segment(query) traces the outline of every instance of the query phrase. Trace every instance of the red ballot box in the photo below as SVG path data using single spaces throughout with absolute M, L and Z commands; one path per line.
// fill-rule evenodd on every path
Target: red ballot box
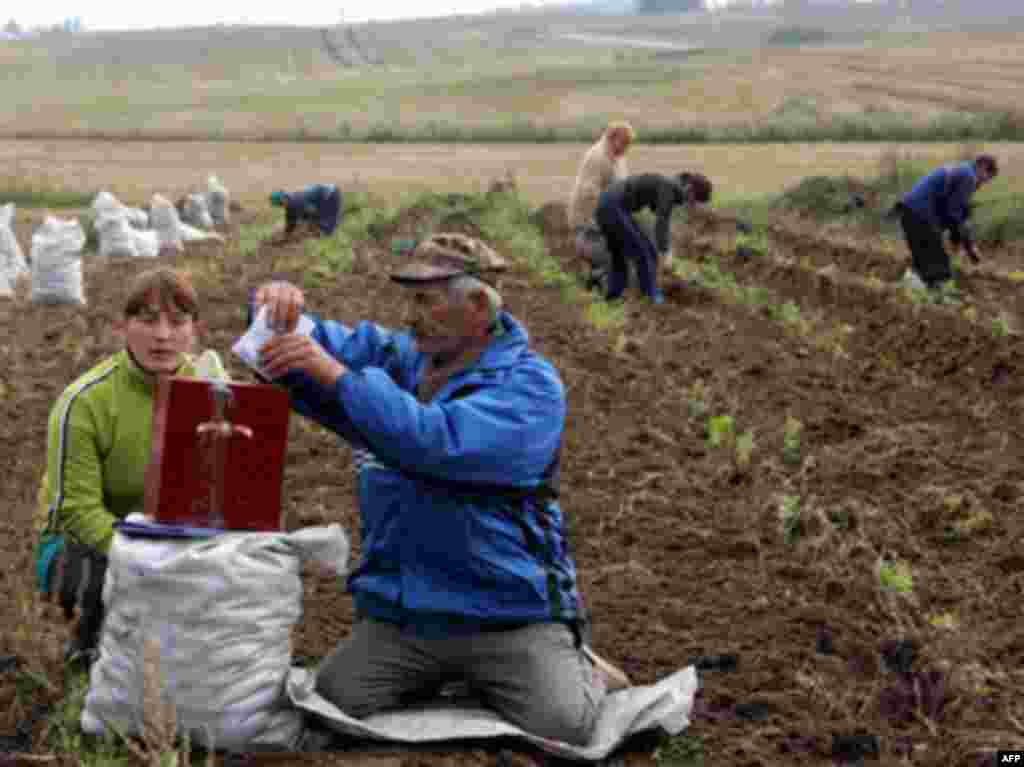
M 158 522 L 238 530 L 275 531 L 281 529 L 281 502 L 283 470 L 288 432 L 289 400 L 287 391 L 275 385 L 216 382 L 203 379 L 174 376 L 159 381 L 154 412 L 152 452 L 146 474 L 145 513 Z

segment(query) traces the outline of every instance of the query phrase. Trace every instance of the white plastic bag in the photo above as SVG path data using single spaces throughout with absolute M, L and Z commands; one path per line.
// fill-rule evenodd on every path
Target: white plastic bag
M 208 206 L 207 196 L 201 193 L 193 193 L 186 196 L 181 217 L 184 222 L 200 229 L 210 229 L 214 228 L 214 221 Z
M 103 596 L 106 612 L 97 659 L 93 664 L 80 726 L 86 733 L 100 735 L 108 723 L 126 734 L 139 734 L 142 717 L 143 642 L 158 640 L 165 699 L 175 704 L 179 734 L 188 734 L 193 743 L 225 750 L 244 750 L 259 747 L 295 748 L 303 730 L 302 715 L 287 700 L 286 683 L 291 671 L 291 630 L 301 615 L 303 590 L 300 574 L 302 558 L 313 558 L 342 574 L 347 564 L 349 541 L 339 524 L 301 529 L 292 533 L 224 533 L 210 539 L 174 540 L 132 537 L 116 532 L 111 546 Z M 145 517 L 135 513 L 127 521 L 145 521 Z
M 31 262 L 32 286 L 30 300 L 37 303 L 72 303 L 85 304 L 82 280 L 81 255 L 86 239 L 85 234 L 77 219 L 66 221 L 49 216 L 32 236 Z
M 151 199 L 150 212 L 150 218 L 153 228 L 157 232 L 160 250 L 169 250 L 181 252 L 183 247 L 180 218 L 176 209 L 171 202 L 161 195 L 155 193 Z
M 22 250 L 13 232 L 13 223 L 15 211 L 14 202 L 0 206 L 0 295 L 9 295 L 13 290 L 13 286 L 20 276 L 28 273 L 29 269 Z M 3 290 L 6 284 L 7 290 Z
M 209 211 L 215 224 L 218 225 L 225 225 L 229 223 L 229 193 L 227 189 L 216 176 L 211 175 L 208 179 L 208 184 L 207 199 Z

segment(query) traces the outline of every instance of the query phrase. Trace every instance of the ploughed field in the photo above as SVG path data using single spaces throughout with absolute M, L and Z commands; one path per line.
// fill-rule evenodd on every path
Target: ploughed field
M 527 324 L 536 347 L 561 370 L 570 404 L 563 451 L 563 498 L 584 596 L 594 616 L 593 644 L 643 685 L 701 658 L 701 688 L 685 748 L 660 743 L 661 762 L 701 741 L 705 765 L 823 764 L 843 736 L 876 735 L 882 764 L 979 765 L 986 750 L 1024 746 L 1022 689 L 1024 633 L 1018 610 L 1024 582 L 1023 526 L 1016 513 L 1024 493 L 1021 422 L 1024 398 L 1017 250 L 986 251 L 986 263 L 965 275 L 958 304 L 921 303 L 892 285 L 906 267 L 904 251 L 780 218 L 772 222 L 762 254 L 736 256 L 736 224 L 726 216 L 703 212 L 673 226 L 680 273 L 665 280 L 665 306 L 627 300 L 623 322 L 598 328 L 555 287 L 547 287 L 502 241 L 490 243 L 517 263 L 502 286 L 508 309 Z M 126 278 L 154 262 L 115 262 L 85 257 L 87 308 L 0 302 L 0 465 L 4 465 L 4 625 L 0 653 L 17 655 L 61 685 L 52 657 L 66 630 L 56 613 L 31 602 L 24 572 L 33 538 L 30 521 L 44 454 L 46 415 L 64 385 L 118 345 L 107 324 L 115 317 Z M 246 258 L 238 247 L 238 226 L 257 219 L 243 210 L 228 246 L 193 245 L 170 261 L 193 270 L 202 295 L 206 345 L 225 353 L 243 329 L 246 289 L 276 274 L 301 282 L 311 262 L 301 245 L 262 245 Z M 283 498 L 289 527 L 340 521 L 359 546 L 350 452 L 334 436 L 293 417 Z M 309 309 L 350 323 L 365 318 L 394 326 L 401 318 L 400 293 L 386 279 L 392 239 L 414 236 L 427 214 L 412 208 L 374 239 L 356 244 L 355 268 L 306 290 Z M 352 603 L 334 580 L 310 571 L 294 648 L 300 663 L 324 656 L 351 629 Z M 492 745 L 417 749 L 370 747 L 314 757 L 317 763 L 495 764 Z M 579 273 L 561 205 L 554 202 L 538 211 L 547 246 L 566 272 Z M 0 733 L 11 733 L 28 714 L 9 673 L 0 687 Z M 656 739 L 630 744 L 625 764 L 654 764 Z M 476 224 L 461 216 L 440 226 L 476 234 Z M 27 254 L 31 223 L 19 215 L 18 236 Z M 41 724 L 33 732 L 36 754 L 48 753 Z M 235 359 L 231 371 L 248 381 Z

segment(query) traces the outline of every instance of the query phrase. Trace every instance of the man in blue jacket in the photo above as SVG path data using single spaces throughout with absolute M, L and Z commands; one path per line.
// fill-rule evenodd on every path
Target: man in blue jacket
M 362 559 L 347 579 L 358 619 L 351 636 L 323 661 L 317 672 L 316 691 L 351 716 L 362 717 L 432 694 L 448 681 L 462 680 L 503 717 L 534 734 L 575 744 L 587 744 L 604 692 L 629 683 L 622 673 L 593 654 L 580 640 L 581 605 L 558 500 L 558 458 L 566 412 L 565 389 L 555 368 L 530 349 L 526 329 L 503 310 L 494 279 L 505 263 L 481 242 L 437 234 L 417 247 L 411 263 L 391 276 L 406 292 L 409 331 L 391 331 L 366 321 L 351 327 L 315 318 L 310 336 L 291 332 L 305 303 L 302 291 L 289 283 L 269 282 L 254 292 L 254 304 L 268 306 L 268 322 L 280 332 L 262 348 L 260 363 L 268 377 L 289 387 L 294 407 L 370 455 L 358 470 L 362 536 Z
M 300 222 L 308 222 L 316 225 L 321 235 L 326 236 L 333 234 L 340 220 L 342 201 L 342 195 L 335 184 L 315 184 L 293 192 L 274 191 L 270 196 L 271 205 L 285 208 L 286 217 L 284 234 L 286 238 L 292 235 Z
M 898 205 L 902 226 L 911 255 L 913 270 L 930 289 L 953 277 L 950 259 L 944 245 L 943 233 L 949 230 L 952 243 L 961 247 L 976 264 L 980 259 L 968 221 L 970 200 L 973 194 L 998 175 L 997 161 L 992 155 L 982 154 L 974 160 L 951 166 L 938 168 L 920 179 Z

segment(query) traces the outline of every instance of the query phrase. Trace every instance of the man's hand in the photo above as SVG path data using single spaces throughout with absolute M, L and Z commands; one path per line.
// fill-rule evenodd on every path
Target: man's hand
M 276 281 L 259 286 L 254 295 L 254 302 L 257 306 L 266 305 L 268 309 L 267 324 L 278 333 L 292 333 L 304 308 L 304 295 L 302 290 L 288 282 Z
M 666 273 L 672 273 L 674 266 L 674 255 L 673 250 L 671 247 L 666 251 L 659 255 L 659 260 L 662 270 Z
M 339 378 L 347 372 L 347 368 L 332 357 L 310 337 L 298 334 L 289 333 L 273 337 L 260 348 L 260 366 L 264 374 L 272 380 L 279 378 L 289 372 L 304 372 L 327 389 L 333 387 Z

